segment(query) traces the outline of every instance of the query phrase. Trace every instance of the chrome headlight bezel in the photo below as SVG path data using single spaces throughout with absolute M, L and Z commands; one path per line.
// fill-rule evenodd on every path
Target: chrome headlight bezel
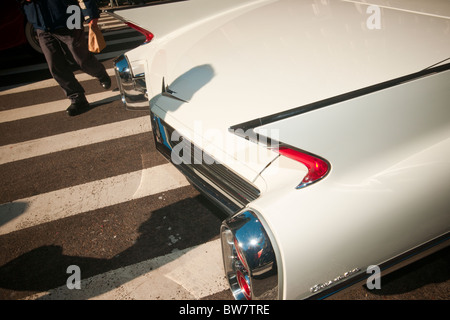
M 238 300 L 264 300 L 279 299 L 278 268 L 275 247 L 261 221 L 259 213 L 252 209 L 246 209 L 223 221 L 221 228 L 221 238 L 223 258 L 225 273 L 227 279 L 234 297 Z

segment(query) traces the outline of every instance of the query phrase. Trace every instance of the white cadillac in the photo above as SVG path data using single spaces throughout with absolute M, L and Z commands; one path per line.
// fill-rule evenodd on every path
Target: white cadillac
M 115 59 L 115 68 L 122 99 L 127 108 L 149 108 L 156 147 L 207 197 L 230 215 L 221 228 L 224 269 L 235 299 L 292 299 L 325 298 L 351 285 L 364 282 L 377 267 L 383 274 L 449 245 L 450 225 L 450 0 L 407 1 L 363 0 L 189 0 L 152 3 L 145 6 L 110 13 L 146 35 L 146 43 Z

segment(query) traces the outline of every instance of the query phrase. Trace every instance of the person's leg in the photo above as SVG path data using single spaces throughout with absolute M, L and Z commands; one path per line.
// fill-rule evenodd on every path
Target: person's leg
M 98 79 L 102 84 L 105 89 L 109 89 L 111 82 L 109 75 L 107 73 L 103 64 L 98 61 L 94 55 L 89 51 L 84 30 L 82 29 L 75 29 L 71 31 L 70 36 L 61 36 L 61 41 L 63 41 L 71 53 L 75 61 L 80 67 L 82 71 Z M 106 81 L 107 86 L 104 86 Z
M 51 74 L 60 86 L 68 98 L 73 102 L 81 102 L 85 101 L 84 89 L 75 77 L 72 71 L 71 67 L 61 46 L 62 45 L 58 39 L 51 33 L 40 30 L 37 30 L 40 45 L 47 62 Z

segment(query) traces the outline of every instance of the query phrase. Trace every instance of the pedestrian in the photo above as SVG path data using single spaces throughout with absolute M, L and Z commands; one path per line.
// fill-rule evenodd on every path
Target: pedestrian
M 33 24 L 37 34 L 39 42 L 49 67 L 51 74 L 60 86 L 71 103 L 67 110 L 68 116 L 74 116 L 83 113 L 89 109 L 89 103 L 86 98 L 84 89 L 75 77 L 71 64 L 67 57 L 67 52 L 71 55 L 82 71 L 98 79 L 102 87 L 106 90 L 110 88 L 111 84 L 111 80 L 104 67 L 89 50 L 82 22 L 78 27 L 73 28 L 69 28 L 68 18 L 73 19 L 73 12 L 67 9 L 69 6 L 76 5 L 81 9 L 77 11 L 82 15 L 79 21 L 85 21 L 92 25 L 97 24 L 100 13 L 95 0 L 21 0 L 25 14 L 29 22 Z

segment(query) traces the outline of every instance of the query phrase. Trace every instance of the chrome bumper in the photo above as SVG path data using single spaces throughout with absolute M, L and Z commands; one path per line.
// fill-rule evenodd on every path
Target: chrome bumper
M 221 238 L 222 250 L 225 273 L 230 286 L 231 291 L 236 300 L 274 300 L 280 298 L 279 277 L 276 254 L 274 246 L 275 243 L 271 241 L 261 221 L 261 217 L 254 209 L 245 209 L 224 221 L 221 227 Z
M 128 110 L 146 110 L 149 108 L 149 104 L 146 87 L 145 77 L 144 73 L 140 74 L 134 75 L 128 59 L 125 55 L 121 55 L 113 61 L 116 78 L 122 101 Z
M 226 213 L 229 217 L 223 224 L 221 228 L 222 248 L 226 276 L 235 299 L 275 299 L 279 298 L 278 273 L 275 252 L 269 237 L 254 210 L 244 209 L 250 202 L 258 198 L 260 194 L 258 188 L 222 164 L 218 163 L 188 140 L 178 135 L 175 130 L 150 111 L 151 122 L 156 148 L 159 152 L 175 165 L 200 192 Z M 234 259 L 237 251 L 236 243 L 243 247 L 241 260 Z M 239 267 L 244 259 L 246 267 Z M 182 150 L 182 155 L 177 151 Z M 258 243 L 253 243 L 256 239 Z

